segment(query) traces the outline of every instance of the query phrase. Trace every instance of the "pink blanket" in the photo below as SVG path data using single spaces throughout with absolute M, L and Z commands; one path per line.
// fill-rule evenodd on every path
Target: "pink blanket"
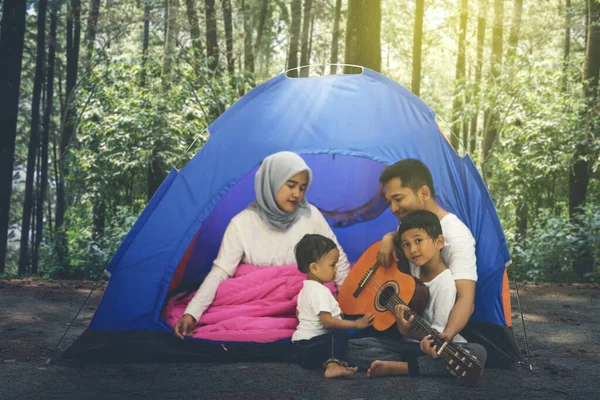
M 193 334 L 193 338 L 227 342 L 249 342 L 268 343 L 291 338 L 298 324 L 296 316 L 297 297 L 307 276 L 298 271 L 297 266 L 258 267 L 250 264 L 241 264 L 237 269 L 234 277 L 226 280 L 220 284 L 215 299 L 212 304 L 202 316 Z M 163 317 L 172 328 L 183 314 L 195 293 L 181 299 L 173 297 L 163 311 Z M 336 292 L 334 283 L 326 284 L 335 296 Z

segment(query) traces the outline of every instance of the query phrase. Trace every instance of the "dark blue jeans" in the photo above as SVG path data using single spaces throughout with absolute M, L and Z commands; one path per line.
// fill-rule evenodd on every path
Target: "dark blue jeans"
M 294 342 L 296 349 L 296 359 L 299 365 L 304 368 L 317 368 L 322 367 L 323 363 L 330 358 L 335 358 L 342 359 L 348 346 L 348 337 L 345 331 L 336 331 L 331 333 L 314 337 L 308 340 L 303 340 Z

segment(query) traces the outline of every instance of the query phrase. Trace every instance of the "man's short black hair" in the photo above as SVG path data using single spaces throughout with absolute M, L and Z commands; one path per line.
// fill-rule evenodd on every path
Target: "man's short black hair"
M 334 241 L 324 236 L 317 234 L 306 234 L 297 244 L 295 247 L 295 254 L 299 271 L 304 273 L 308 273 L 310 264 L 316 262 L 332 250 L 338 247 L 337 246 Z
M 403 187 L 408 187 L 416 193 L 423 185 L 427 186 L 429 188 L 432 198 L 435 199 L 435 192 L 433 184 L 433 180 L 429 169 L 424 163 L 416 159 L 403 159 L 390 166 L 386 167 L 380 176 L 380 182 L 385 185 L 390 180 L 394 178 L 400 178 Z
M 400 225 L 396 238 L 397 244 L 401 244 L 401 238 L 402 234 L 411 229 L 419 229 L 424 231 L 434 240 L 443 234 L 440 221 L 436 214 L 427 210 L 418 210 L 410 213 L 405 216 Z

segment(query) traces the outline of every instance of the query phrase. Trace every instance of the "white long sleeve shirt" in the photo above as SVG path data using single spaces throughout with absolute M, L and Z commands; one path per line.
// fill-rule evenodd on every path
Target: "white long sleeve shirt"
M 310 217 L 302 216 L 286 231 L 281 231 L 274 228 L 262 219 L 258 213 L 249 209 L 245 209 L 234 217 L 226 229 L 219 252 L 211 270 L 188 306 L 185 313 L 192 315 L 197 321 L 213 301 L 219 284 L 226 279 L 233 276 L 240 262 L 261 266 L 275 266 L 296 264 L 294 249 L 297 244 L 305 234 L 320 234 L 333 240 L 338 246 L 340 253 L 336 275 L 336 285 L 340 288 L 349 271 L 349 263 L 346 255 L 340 246 L 333 232 L 320 212 L 315 206 L 311 205 Z

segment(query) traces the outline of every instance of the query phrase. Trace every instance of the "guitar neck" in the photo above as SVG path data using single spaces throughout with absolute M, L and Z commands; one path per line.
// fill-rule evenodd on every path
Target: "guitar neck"
M 421 340 L 427 336 L 430 335 L 439 352 L 441 348 L 443 350 L 438 355 L 443 356 L 449 345 L 444 340 L 439 337 L 439 333 L 433 328 L 428 323 L 410 309 L 404 312 L 404 317 L 407 321 L 412 315 L 414 318 L 410 332 L 412 333 L 415 339 Z M 394 303 L 397 304 L 407 305 L 398 295 L 394 299 Z M 388 307 L 390 311 L 394 312 L 393 308 Z

